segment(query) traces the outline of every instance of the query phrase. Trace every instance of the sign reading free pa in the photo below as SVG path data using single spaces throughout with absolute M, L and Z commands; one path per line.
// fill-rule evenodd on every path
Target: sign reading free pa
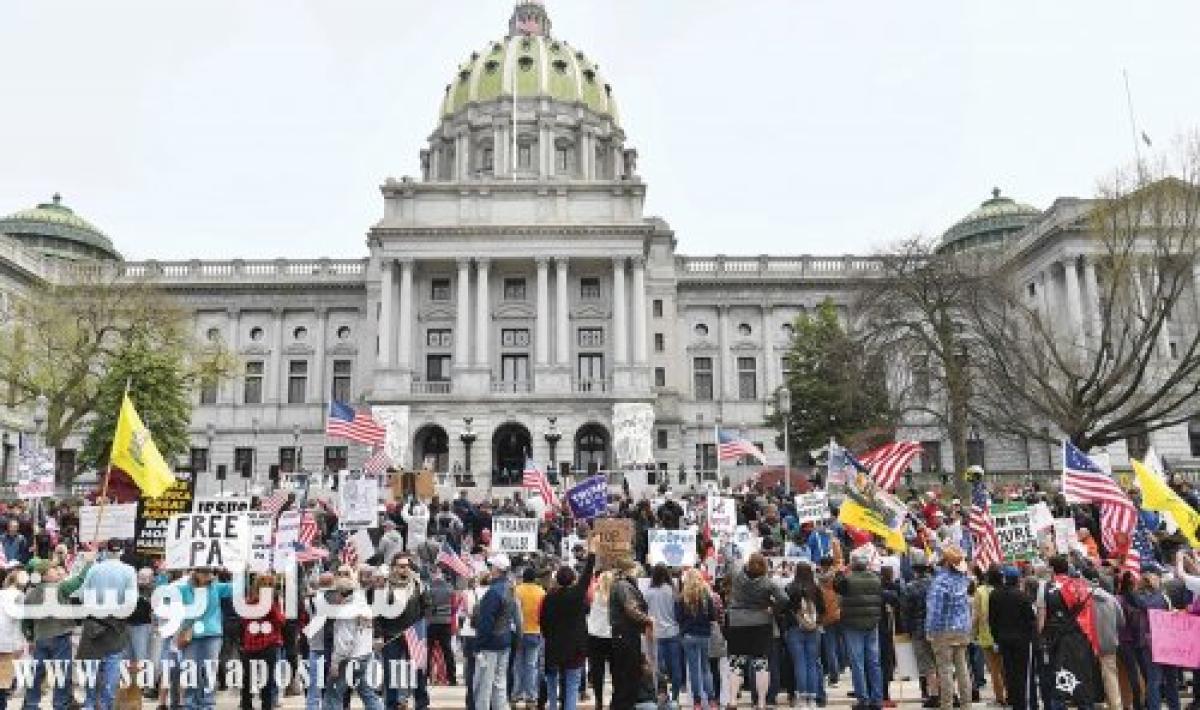
M 165 553 L 165 567 L 170 570 L 183 570 L 197 568 L 209 568 L 240 571 L 246 568 L 249 538 L 247 515 L 240 513 L 195 513 L 175 515 L 170 518 L 167 529 Z

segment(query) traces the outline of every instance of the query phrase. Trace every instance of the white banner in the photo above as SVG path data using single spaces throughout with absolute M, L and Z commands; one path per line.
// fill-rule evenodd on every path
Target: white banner
M 813 492 L 811 493 L 794 495 L 794 499 L 797 511 L 797 518 L 799 523 L 824 521 L 830 519 L 830 511 L 826 492 Z
M 713 534 L 726 533 L 732 533 L 737 526 L 736 499 L 725 497 L 710 496 L 707 500 L 709 525 Z
M 246 513 L 249 545 L 248 549 L 247 562 L 248 571 L 255 573 L 263 573 L 270 572 L 272 568 L 274 517 L 269 511 L 250 511 Z
M 681 530 L 650 529 L 648 533 L 648 554 L 647 559 L 650 564 L 664 563 L 671 567 L 694 566 L 697 560 L 696 545 L 696 533 L 695 529 Z
M 243 514 L 218 514 L 183 514 L 172 516 L 167 527 L 165 565 L 168 570 L 185 570 L 195 568 L 217 568 L 229 571 L 245 570 L 247 553 L 247 517 Z
M 1065 555 L 1070 553 L 1072 545 L 1076 544 L 1078 539 L 1075 526 L 1075 522 L 1073 518 L 1053 518 L 1054 539 L 1057 553 Z
M 358 471 L 344 471 L 340 473 L 339 488 L 339 527 L 345 530 L 355 530 L 378 527 L 378 513 L 379 481 L 376 476 Z
M 191 513 L 206 514 L 233 514 L 251 511 L 253 501 L 247 497 L 213 497 L 198 497 L 193 500 Z
M 90 505 L 80 507 L 78 512 L 79 518 L 78 535 L 81 543 L 100 542 L 115 539 L 133 539 L 135 534 L 138 506 L 137 502 L 128 504 Z M 98 533 L 96 528 L 98 516 L 100 520 L 100 527 Z M 99 513 L 103 507 L 104 512 L 101 518 Z
M 503 517 L 505 518 L 493 518 L 492 525 L 491 552 L 511 554 L 533 552 L 537 550 L 538 519 L 532 518 Z
M 301 512 L 296 510 L 289 510 L 280 513 L 276 522 L 274 537 L 273 567 L 277 571 L 284 571 L 294 564 L 295 556 L 295 545 L 298 541 L 301 518 Z
M 748 560 L 749 556 L 755 552 L 759 551 L 761 546 L 761 538 L 757 535 L 751 532 L 747 526 L 739 525 L 735 530 L 732 537 L 733 552 L 731 556 L 744 562 Z
M 54 452 L 50 449 L 27 449 L 20 453 L 17 463 L 17 496 L 22 499 L 30 499 L 47 497 L 54 494 L 55 480 L 55 471 Z

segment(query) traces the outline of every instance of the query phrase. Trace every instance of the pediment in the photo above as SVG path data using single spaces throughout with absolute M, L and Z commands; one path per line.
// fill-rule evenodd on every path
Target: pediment
M 496 305 L 492 310 L 493 318 L 498 319 L 528 318 L 532 318 L 536 316 L 536 310 L 533 304 L 525 302 L 503 302 Z
M 264 345 L 259 343 L 250 343 L 243 347 L 240 352 L 244 355 L 261 356 L 269 355 L 270 349 Z
M 735 342 L 730 346 L 730 350 L 737 351 L 757 351 L 761 349 L 761 345 L 756 342 L 748 340 L 740 340 Z
M 610 318 L 611 312 L 608 308 L 600 304 L 589 304 L 578 305 L 571 311 L 571 318 L 579 320 L 588 319 L 597 319 L 606 320 Z
M 332 345 L 328 348 L 328 352 L 333 355 L 353 355 L 357 354 L 358 348 L 354 344 L 343 342 L 339 342 Z
M 718 349 L 718 345 L 710 341 L 698 341 L 687 345 L 687 352 L 716 352 Z
M 427 321 L 452 320 L 456 317 L 456 311 L 455 307 L 452 303 L 438 302 L 439 303 L 427 304 L 422 306 L 417 316 L 419 321 L 423 322 Z

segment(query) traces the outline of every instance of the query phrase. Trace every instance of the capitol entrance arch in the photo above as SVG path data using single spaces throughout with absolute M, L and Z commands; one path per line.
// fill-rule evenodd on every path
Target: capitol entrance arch
M 520 482 L 526 459 L 530 454 L 532 447 L 532 440 L 529 430 L 524 426 L 515 422 L 510 422 L 497 427 L 492 440 L 492 470 L 494 482 L 503 485 L 515 484 Z
M 449 438 L 444 428 L 434 424 L 424 426 L 418 430 L 414 438 L 414 469 L 419 470 L 423 468 L 428 461 L 434 472 L 444 472 L 448 470 L 449 464 Z

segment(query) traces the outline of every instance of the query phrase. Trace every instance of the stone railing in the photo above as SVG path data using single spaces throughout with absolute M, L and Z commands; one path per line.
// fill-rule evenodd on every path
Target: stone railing
M 879 258 L 848 256 L 837 257 L 815 256 L 775 257 L 770 256 L 740 257 L 718 255 L 714 256 L 676 256 L 676 263 L 680 279 L 697 278 L 736 278 L 740 277 L 793 278 L 865 277 L 883 273 L 883 264 Z

